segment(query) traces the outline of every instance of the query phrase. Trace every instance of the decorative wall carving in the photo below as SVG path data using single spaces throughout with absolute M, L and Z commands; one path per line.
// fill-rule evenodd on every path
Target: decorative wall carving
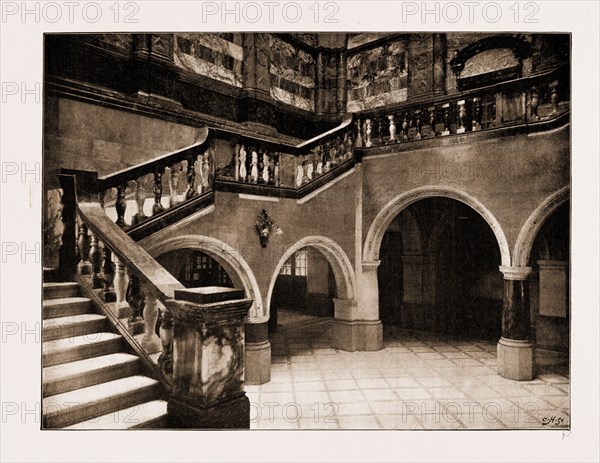
M 203 34 L 175 34 L 174 47 L 174 62 L 178 66 L 204 76 L 238 87 L 242 87 L 242 73 L 244 53 L 241 43 L 241 34 L 233 34 L 201 33 Z
M 408 66 L 406 45 L 399 41 L 354 54 L 348 58 L 347 89 L 347 108 L 349 112 L 373 108 L 407 100 L 408 72 Z
M 311 55 L 278 38 L 271 35 L 269 39 L 269 68 L 271 85 L 270 94 L 275 99 L 308 111 L 314 111 L 315 77 L 315 60 Z
M 464 78 L 496 71 L 516 66 L 520 63 L 511 49 L 503 48 L 499 49 L 493 49 L 484 51 L 472 57 L 465 63 L 464 68 L 460 74 L 460 78 Z

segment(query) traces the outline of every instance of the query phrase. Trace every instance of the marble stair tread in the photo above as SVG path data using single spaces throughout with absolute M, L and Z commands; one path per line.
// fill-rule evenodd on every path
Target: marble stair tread
M 121 338 L 121 336 L 117 334 L 108 332 L 99 332 L 85 335 L 62 339 L 47 341 L 43 342 L 42 349 L 44 354 L 65 350 L 73 349 L 78 347 L 92 344 L 96 344 Z
M 159 382 L 146 376 L 136 375 L 102 383 L 68 392 L 50 396 L 43 398 L 42 403 L 45 427 L 53 428 L 67 426 L 115 411 L 120 409 L 129 407 L 158 397 L 160 386 Z
M 164 427 L 167 416 L 167 402 L 162 400 L 155 400 L 144 403 L 135 406 L 120 410 L 66 427 L 65 429 L 77 429 L 98 430 L 107 429 L 116 430 L 143 427 L 153 427 L 154 424 L 157 427 Z
M 85 335 L 91 336 L 94 333 L 102 331 L 106 328 L 106 316 L 90 313 L 84 314 L 74 315 L 43 320 L 43 326 L 42 337 L 43 341 L 64 338 L 71 338 L 76 336 Z
M 43 294 L 45 298 L 49 298 L 74 297 L 79 295 L 80 291 L 78 283 L 74 282 L 44 282 L 43 285 Z
M 135 363 L 140 360 L 137 356 L 125 353 L 115 353 L 66 363 L 43 368 L 43 384 L 79 377 L 88 373 L 105 369 L 112 367 L 122 367 L 128 364 Z
M 74 325 L 91 321 L 106 320 L 106 317 L 102 315 L 91 313 L 81 314 L 61 317 L 57 317 L 43 320 L 42 325 L 44 329 L 60 327 L 71 325 Z
M 54 318 L 86 313 L 90 312 L 92 308 L 92 303 L 89 298 L 81 297 L 67 297 L 65 298 L 45 299 L 42 304 L 43 312 L 43 318 L 45 319 Z

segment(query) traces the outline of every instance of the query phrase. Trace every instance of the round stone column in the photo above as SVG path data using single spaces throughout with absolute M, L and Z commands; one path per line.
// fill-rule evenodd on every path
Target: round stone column
M 501 266 L 499 270 L 503 273 L 504 281 L 502 325 L 502 335 L 497 347 L 498 361 L 498 374 L 505 378 L 520 381 L 525 381 L 533 379 L 534 352 L 531 337 L 530 304 L 529 295 L 529 276 L 531 272 L 531 267 L 509 267 Z

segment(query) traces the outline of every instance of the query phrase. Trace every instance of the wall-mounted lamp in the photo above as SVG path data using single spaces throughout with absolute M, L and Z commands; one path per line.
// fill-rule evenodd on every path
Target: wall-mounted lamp
M 270 234 L 274 232 L 276 236 L 284 233 L 281 229 L 269 215 L 264 208 L 258 215 L 255 225 L 256 230 L 259 236 L 260 242 L 263 248 L 267 246 Z

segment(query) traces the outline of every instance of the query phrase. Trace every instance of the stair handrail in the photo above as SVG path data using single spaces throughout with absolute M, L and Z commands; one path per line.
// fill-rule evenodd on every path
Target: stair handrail
M 105 303 L 116 302 L 113 310 L 103 307 L 113 324 L 145 362 L 147 366 L 151 366 L 163 385 L 169 386 L 172 361 L 171 351 L 172 341 L 172 322 L 168 310 L 160 310 L 161 322 L 161 338 L 156 335 L 155 330 L 159 315 L 158 300 L 166 307 L 166 302 L 175 298 L 175 291 L 186 288 L 120 227 L 108 217 L 98 199 L 97 173 L 64 169 L 58 174 L 63 192 L 63 216 L 64 228 L 59 267 L 59 274 L 64 281 L 78 280 L 86 283 L 86 291 L 97 300 Z M 126 309 L 129 316 L 126 327 L 120 320 L 119 309 Z M 149 355 L 162 351 L 157 367 Z M 144 334 L 140 342 L 135 338 L 135 334 Z M 125 287 L 125 274 L 127 270 L 129 285 Z M 113 263 L 112 254 L 118 256 L 118 263 Z M 101 289 L 100 296 L 92 290 Z M 85 280 L 84 276 L 91 276 L 89 282 Z M 75 231 L 79 218 L 79 231 Z

